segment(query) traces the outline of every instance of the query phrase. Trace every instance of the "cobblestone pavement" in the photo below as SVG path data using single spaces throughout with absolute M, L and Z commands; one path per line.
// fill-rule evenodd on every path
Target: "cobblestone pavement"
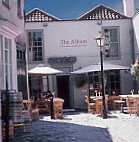
M 19 136 L 13 137 L 15 138 L 11 141 L 14 142 L 110 142 L 112 141 L 108 131 L 107 132 L 107 128 L 101 127 L 92 126 L 88 125 L 90 124 L 88 117 L 89 115 L 86 113 L 75 113 L 72 115 L 64 115 L 64 119 L 60 120 L 52 120 L 51 121 L 50 116 L 40 116 L 40 117 L 39 121 L 36 121 L 32 122 L 32 128 L 31 133 L 27 133 Z
M 64 114 L 64 119 L 60 120 L 59 119 L 55 120 L 51 120 L 49 116 L 45 115 L 41 115 L 39 120 L 37 121 L 32 122 L 32 128 L 31 133 L 25 133 L 22 135 L 14 138 L 12 142 L 138 142 L 139 140 L 138 132 L 139 130 L 139 118 L 136 116 L 131 116 L 127 114 L 115 113 L 111 115 L 108 119 L 104 119 L 99 117 L 97 117 L 97 115 L 80 112 L 73 112 L 75 113 L 68 114 Z

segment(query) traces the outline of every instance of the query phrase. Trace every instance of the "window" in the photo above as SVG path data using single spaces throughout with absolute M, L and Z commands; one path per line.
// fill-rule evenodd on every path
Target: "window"
M 21 51 L 17 49 L 17 59 L 21 60 L 25 60 L 25 52 L 23 51 Z
M 30 61 L 42 61 L 43 59 L 43 53 L 42 55 L 43 51 L 43 38 L 42 31 L 40 30 L 36 31 L 29 31 L 28 34 L 28 52 L 29 56 L 28 54 L 29 60 Z
M 100 91 L 101 90 L 100 86 L 101 88 L 100 84 L 101 86 L 100 73 L 101 72 L 91 72 L 93 73 L 89 73 L 89 89 L 90 95 L 95 95 L 95 91 Z
M 40 97 L 43 91 L 43 84 L 42 86 L 43 82 L 43 78 L 38 76 L 29 76 L 29 82 L 30 90 L 30 94 L 31 98 L 36 98 L 34 99 L 39 98 L 40 100 Z
M 22 14 L 21 5 L 21 0 L 17 0 L 17 14 L 21 19 Z
M 103 27 L 103 32 L 105 36 L 106 40 L 105 47 L 105 58 L 110 59 L 118 59 L 119 57 L 119 27 Z
M 111 95 L 112 95 L 114 91 L 116 95 L 117 94 L 120 94 L 120 71 L 118 70 L 111 70 L 109 71 L 105 71 L 104 74 L 104 81 L 105 93 Z M 95 91 L 101 91 L 101 73 L 99 72 L 91 72 L 93 73 L 89 73 L 89 89 L 90 95 L 95 95 Z
M 11 89 L 12 89 L 12 52 L 11 47 L 12 49 L 11 39 L 5 38 L 4 39 L 1 35 L 1 50 L 2 48 L 1 52 L 2 68 L 3 84 L 3 88 L 6 89 L 6 80 L 8 84 L 8 88 Z
M 9 0 L 2 0 L 2 4 L 8 8 L 9 9 L 10 9 L 9 4 Z
M 107 71 L 107 78 L 106 89 L 106 93 L 109 94 L 113 94 L 113 92 L 114 92 L 117 94 L 115 95 L 120 94 L 120 71 L 118 70 L 110 70 L 112 71 Z

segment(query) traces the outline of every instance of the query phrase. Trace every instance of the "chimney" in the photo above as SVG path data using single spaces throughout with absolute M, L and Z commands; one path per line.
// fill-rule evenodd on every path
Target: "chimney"
M 135 13 L 135 9 L 134 0 L 123 0 L 124 12 L 125 15 L 129 17 L 132 17 Z

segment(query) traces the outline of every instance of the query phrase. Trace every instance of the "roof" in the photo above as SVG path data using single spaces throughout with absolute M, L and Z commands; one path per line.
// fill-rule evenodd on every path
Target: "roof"
M 125 19 L 130 18 L 110 8 L 103 5 L 98 5 L 98 6 L 92 9 L 78 18 L 78 20 L 114 20 L 121 19 Z
M 45 21 L 43 22 L 50 21 L 56 21 L 60 20 L 60 19 L 52 15 L 47 13 L 42 10 L 41 10 L 38 8 L 34 8 L 34 9 L 28 12 L 25 17 L 25 21 L 28 22 L 41 22 Z
M 137 17 L 139 15 L 139 11 L 136 13 L 135 14 L 133 17 L 133 19 Z
M 103 5 L 99 5 L 97 6 L 84 14 L 75 20 L 113 20 L 124 19 L 128 19 L 132 17 L 128 17 L 123 14 L 118 12 L 119 11 L 115 11 L 115 10 Z M 28 22 L 39 22 L 56 21 L 62 21 L 62 20 L 50 14 L 45 12 L 42 10 L 38 8 L 34 8 L 34 9 L 28 12 L 25 17 L 25 21 Z

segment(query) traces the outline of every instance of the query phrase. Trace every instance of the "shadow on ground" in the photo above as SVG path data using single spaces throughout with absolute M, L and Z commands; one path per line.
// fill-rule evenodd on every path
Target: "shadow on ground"
M 31 133 L 26 133 L 22 135 L 14 137 L 12 141 L 10 142 L 112 142 L 111 136 L 106 128 L 102 128 L 91 126 L 87 126 L 70 123 L 64 122 L 56 122 L 55 120 L 51 121 L 44 121 L 40 119 L 40 120 L 33 122 L 32 123 L 32 128 Z M 41 118 L 43 117 L 42 115 Z

